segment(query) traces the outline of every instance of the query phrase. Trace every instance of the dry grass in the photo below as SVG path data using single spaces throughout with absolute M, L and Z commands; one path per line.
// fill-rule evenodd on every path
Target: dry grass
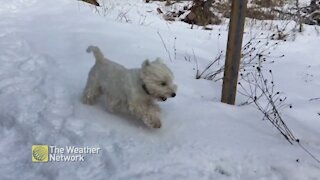
M 269 8 L 272 7 L 280 7 L 284 5 L 285 3 L 285 1 L 283 0 L 254 0 L 253 3 L 261 7 Z

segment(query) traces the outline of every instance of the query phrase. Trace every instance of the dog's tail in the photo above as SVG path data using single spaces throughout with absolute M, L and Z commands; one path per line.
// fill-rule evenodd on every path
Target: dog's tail
M 104 58 L 104 56 L 100 49 L 98 48 L 100 47 L 90 45 L 87 49 L 86 51 L 89 52 L 87 53 L 93 52 L 94 55 L 97 62 L 102 62 Z

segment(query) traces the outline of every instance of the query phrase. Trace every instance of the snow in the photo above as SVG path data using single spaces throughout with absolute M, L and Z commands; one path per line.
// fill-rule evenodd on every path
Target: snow
M 253 105 L 245 106 L 232 106 L 220 103 L 221 81 L 195 80 L 195 56 L 201 69 L 206 66 L 226 44 L 227 34 L 227 25 L 213 26 L 213 31 L 206 31 L 196 27 L 190 30 L 190 26 L 180 22 L 169 23 L 162 20 L 155 10 L 159 3 L 145 4 L 139 0 L 105 1 L 113 6 L 105 15 L 96 13 L 95 9 L 77 1 L 47 0 L 14 0 L 10 1 L 0 0 L 0 139 L 0 180 L 15 179 L 99 179 L 133 179 L 222 179 L 273 180 L 292 179 L 303 180 L 320 179 L 320 166 L 296 145 L 291 145 L 266 121 L 261 121 L 262 116 Z M 86 53 L 85 49 L 89 44 L 98 45 L 108 57 L 128 67 L 138 67 L 145 58 L 162 57 L 175 74 L 178 87 L 177 97 L 161 103 L 163 128 L 156 130 L 148 129 L 140 122 L 129 118 L 108 113 L 101 102 L 93 106 L 81 104 L 81 96 L 88 73 L 94 62 L 92 55 Z M 284 118 L 293 132 L 307 148 L 320 158 L 320 122 L 319 109 L 320 101 L 309 101 L 310 98 L 320 97 L 320 70 L 319 53 L 320 38 L 312 27 L 306 26 L 306 31 L 298 35 L 295 41 L 288 41 L 277 48 L 277 53 L 287 55 L 271 65 L 275 76 L 277 89 L 283 91 L 295 108 L 284 111 Z M 63 162 L 31 163 L 31 146 L 35 144 L 46 144 L 60 146 L 89 146 L 101 148 L 101 154 L 88 156 L 86 162 Z M 118 16 L 123 10 L 128 12 L 129 23 L 119 20 Z M 162 42 L 162 37 L 170 53 L 170 60 Z

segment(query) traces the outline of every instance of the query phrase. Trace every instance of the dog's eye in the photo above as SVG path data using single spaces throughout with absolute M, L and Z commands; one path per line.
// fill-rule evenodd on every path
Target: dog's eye
M 161 82 L 161 83 L 162 86 L 166 86 L 167 85 L 166 82 Z

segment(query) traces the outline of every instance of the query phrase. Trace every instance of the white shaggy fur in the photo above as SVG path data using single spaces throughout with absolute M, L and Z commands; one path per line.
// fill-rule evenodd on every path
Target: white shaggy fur
M 111 112 L 116 112 L 129 114 L 141 120 L 148 126 L 154 128 L 161 128 L 160 113 L 160 108 L 154 101 L 155 99 L 164 101 L 168 98 L 176 95 L 177 86 L 173 82 L 173 74 L 167 66 L 158 58 L 154 61 L 145 60 L 142 64 L 142 68 L 131 69 L 127 69 L 123 66 L 112 61 L 104 57 L 104 56 L 98 47 L 94 46 L 89 46 L 87 52 L 93 52 L 96 59 L 96 62 L 90 71 L 85 89 L 83 95 L 83 103 L 88 104 L 94 104 L 96 99 L 100 95 L 104 95 L 103 97 L 106 103 L 107 110 Z

